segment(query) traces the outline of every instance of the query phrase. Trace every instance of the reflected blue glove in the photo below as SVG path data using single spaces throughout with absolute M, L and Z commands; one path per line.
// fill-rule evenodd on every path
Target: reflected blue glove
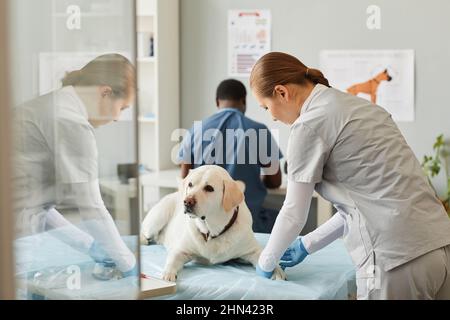
M 306 257 L 309 254 L 305 248 L 301 240 L 301 238 L 297 238 L 288 248 L 283 255 L 281 259 L 280 265 L 283 269 L 283 270 L 287 267 L 292 267 L 302 262 Z
M 92 276 L 97 279 L 99 280 L 106 281 L 114 279 L 116 272 L 116 265 L 114 261 L 110 259 L 106 259 L 105 261 L 99 262 L 96 263 L 92 272 Z
M 124 278 L 134 276 L 138 276 L 138 270 L 139 272 L 138 267 L 136 263 L 135 266 L 130 270 L 126 272 L 122 272 L 122 277 Z
M 106 252 L 102 249 L 98 242 L 94 240 L 88 252 L 89 255 L 95 262 L 100 263 L 106 260 L 110 260 L 110 258 Z
M 273 271 L 269 272 L 267 272 L 261 269 L 259 265 L 260 264 L 257 264 L 256 269 L 256 274 L 262 277 L 264 277 L 270 279 L 271 279 L 272 275 L 273 275 Z

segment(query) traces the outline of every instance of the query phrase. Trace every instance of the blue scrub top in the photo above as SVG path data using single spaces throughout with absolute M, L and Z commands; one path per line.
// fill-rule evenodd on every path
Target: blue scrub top
M 195 168 L 207 164 L 219 165 L 227 170 L 233 179 L 242 181 L 246 184 L 245 196 L 246 202 L 255 220 L 260 214 L 267 191 L 260 177 L 263 164 L 277 163 L 283 156 L 270 131 L 265 125 L 247 118 L 240 110 L 233 108 L 223 108 L 210 117 L 195 123 L 183 140 L 179 153 L 179 161 L 190 164 Z M 254 143 L 250 143 L 253 138 Z

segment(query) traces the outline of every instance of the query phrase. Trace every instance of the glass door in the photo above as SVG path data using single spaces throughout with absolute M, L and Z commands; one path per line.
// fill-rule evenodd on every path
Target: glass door
M 12 183 L 14 194 L 13 213 L 15 220 L 15 258 L 16 298 L 21 299 L 135 299 L 139 292 L 138 234 L 139 226 L 138 157 L 136 103 L 136 55 L 135 51 L 136 25 L 135 19 L 136 5 L 133 0 L 9 0 L 9 27 L 10 67 L 12 95 L 11 110 L 13 117 L 13 158 Z

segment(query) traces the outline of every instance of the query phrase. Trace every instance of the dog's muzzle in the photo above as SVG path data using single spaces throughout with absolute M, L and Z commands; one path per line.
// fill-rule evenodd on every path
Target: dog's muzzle
M 186 214 L 194 214 L 194 209 L 191 207 L 186 207 L 185 205 L 184 212 Z
M 194 209 L 196 204 L 196 199 L 193 197 L 189 197 L 184 200 L 184 212 L 187 214 L 192 214 L 194 213 Z

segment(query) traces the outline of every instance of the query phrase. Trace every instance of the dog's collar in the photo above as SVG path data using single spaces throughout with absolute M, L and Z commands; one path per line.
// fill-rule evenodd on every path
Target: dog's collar
M 225 232 L 231 228 L 231 227 L 235 222 L 237 218 L 239 210 L 239 205 L 234 211 L 233 215 L 229 222 L 219 234 L 215 236 L 210 236 L 210 234 L 209 232 L 206 234 L 202 232 L 200 232 L 204 240 L 207 241 L 210 239 L 213 239 L 218 237 L 225 233 Z

